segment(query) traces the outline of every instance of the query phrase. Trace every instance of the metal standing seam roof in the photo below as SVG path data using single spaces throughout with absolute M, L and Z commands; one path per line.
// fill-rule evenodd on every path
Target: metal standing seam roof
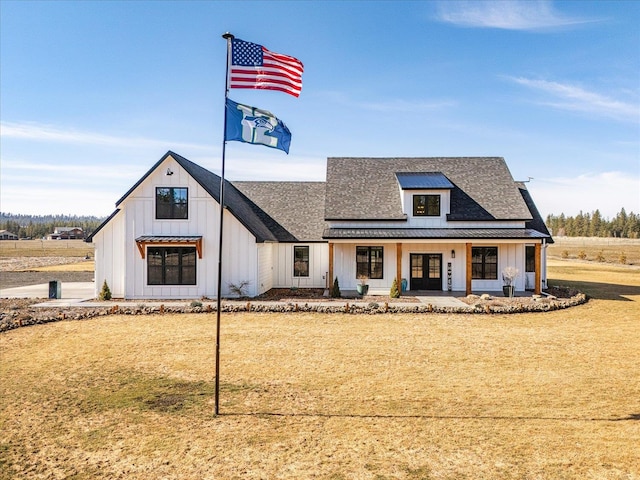
M 432 189 L 452 189 L 454 186 L 445 175 L 440 172 L 396 172 L 395 175 L 401 188 L 405 190 Z
M 549 237 L 549 236 L 536 230 L 530 229 L 498 228 L 494 229 L 488 228 L 476 229 L 446 228 L 329 228 L 324 231 L 323 238 L 328 239 L 447 239 L 541 239 Z

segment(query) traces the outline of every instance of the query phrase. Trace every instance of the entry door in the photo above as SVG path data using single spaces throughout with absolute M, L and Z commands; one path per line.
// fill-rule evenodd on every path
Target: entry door
M 442 254 L 410 254 L 411 269 L 410 290 L 442 290 Z

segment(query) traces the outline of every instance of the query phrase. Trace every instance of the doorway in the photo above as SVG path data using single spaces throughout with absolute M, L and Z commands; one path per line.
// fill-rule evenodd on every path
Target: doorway
M 442 290 L 442 254 L 411 254 L 410 256 L 410 269 L 411 273 L 410 282 L 410 290 Z

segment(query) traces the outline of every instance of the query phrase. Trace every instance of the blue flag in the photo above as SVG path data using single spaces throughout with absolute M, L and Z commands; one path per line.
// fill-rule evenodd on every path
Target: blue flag
M 264 145 L 272 148 L 276 148 L 284 151 L 288 154 L 291 138 L 291 133 L 285 124 L 268 111 L 240 104 L 226 98 L 226 114 L 225 141 L 239 141 L 248 143 Z

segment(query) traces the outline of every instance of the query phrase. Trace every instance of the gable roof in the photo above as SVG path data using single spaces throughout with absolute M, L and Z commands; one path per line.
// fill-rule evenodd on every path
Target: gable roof
M 225 179 L 224 190 L 224 205 L 255 237 L 257 242 L 276 241 L 295 241 L 295 237 L 235 187 L 232 183 Z M 169 150 L 159 161 L 154 164 L 116 203 L 116 211 L 96 229 L 86 241 L 91 242 L 94 236 L 115 216 L 120 209 L 120 205 L 150 176 L 168 157 L 172 158 L 197 181 L 199 185 L 219 203 L 220 199 L 220 176 L 219 176 L 200 166 Z
M 401 195 L 396 173 L 403 172 L 439 172 L 452 183 L 449 220 L 532 220 L 532 216 L 509 171 L 503 157 L 365 158 L 339 157 L 327 159 L 327 178 L 325 212 L 325 220 L 406 220 L 406 215 L 402 212 Z
M 326 226 L 324 220 L 325 182 L 288 182 L 266 181 L 233 181 L 233 185 L 242 193 L 253 201 L 261 209 L 277 222 L 298 241 L 322 241 L 323 230 Z

